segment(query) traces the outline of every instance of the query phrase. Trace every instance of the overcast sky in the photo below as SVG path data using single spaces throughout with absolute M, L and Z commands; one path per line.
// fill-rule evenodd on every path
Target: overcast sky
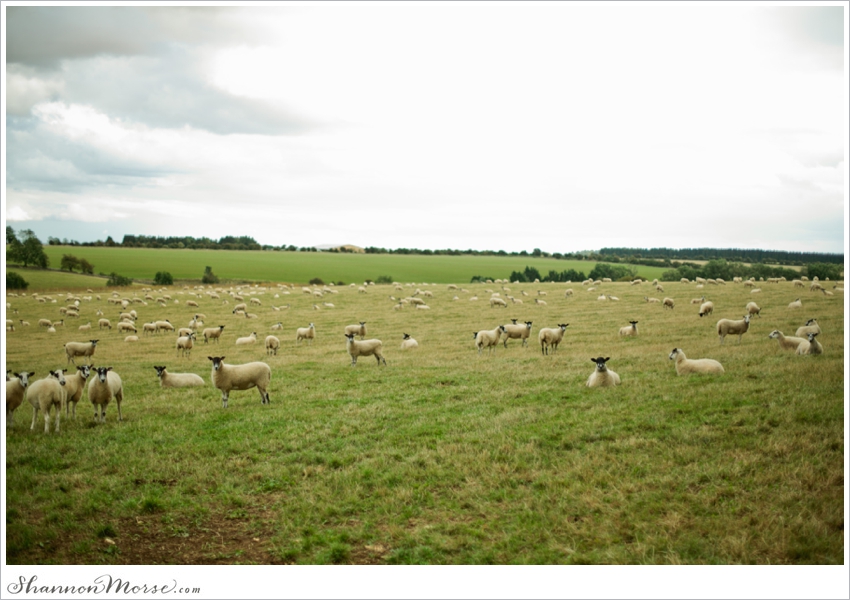
M 844 252 L 845 242 L 848 121 L 844 7 L 788 7 L 709 3 L 613 3 L 345 3 L 242 7 L 5 7 L 5 220 L 16 229 L 32 228 L 38 235 L 89 241 L 128 234 L 209 236 L 250 235 L 262 244 L 307 246 L 334 243 L 395 247 L 572 251 L 610 246 L 725 247 Z

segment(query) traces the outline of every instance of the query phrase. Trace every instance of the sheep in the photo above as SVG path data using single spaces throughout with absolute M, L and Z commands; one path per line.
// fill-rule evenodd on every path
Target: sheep
M 196 301 L 192 300 L 187 300 L 186 303 L 187 306 L 194 307 L 199 307 L 199 305 Z
M 55 327 L 64 326 L 64 319 L 61 319 L 63 320 L 53 322 L 52 324 L 54 328 Z
M 86 332 L 91 331 L 92 327 L 91 322 L 90 320 L 86 325 L 79 325 L 78 330 L 82 332 Z
M 43 327 L 48 328 L 52 326 L 52 321 L 49 319 L 39 319 L 38 324 L 39 327 Z
M 66 417 L 72 412 L 72 416 L 76 419 L 76 405 L 82 397 L 87 380 L 91 373 L 92 367 L 88 365 L 76 366 L 76 372 L 65 377 L 65 384 L 66 400 L 65 404 L 66 412 Z M 71 410 L 73 403 L 73 412 Z
M 211 380 L 214 386 L 222 392 L 222 407 L 226 409 L 228 405 L 229 393 L 233 390 L 242 391 L 256 387 L 261 397 L 261 404 L 271 404 L 268 389 L 271 377 L 271 368 L 264 362 L 253 362 L 240 365 L 232 365 L 223 363 L 225 356 L 220 357 L 207 357 L 212 363 Z
M 356 361 L 359 356 L 375 356 L 379 367 L 382 362 L 386 366 L 387 363 L 382 354 L 382 342 L 377 339 L 373 339 L 361 341 L 356 341 L 354 333 L 344 334 L 347 339 L 346 346 L 348 352 L 352 359 L 351 366 L 356 366 Z
M 752 315 L 756 315 L 760 317 L 760 307 L 754 302 L 749 302 L 745 307 L 748 312 L 748 314 Z
M 280 347 L 280 339 L 273 335 L 268 335 L 265 339 L 265 346 L 267 355 L 271 353 L 275 355 L 277 354 L 277 351 Z
M 818 334 L 810 331 L 807 335 L 807 341 L 799 345 L 796 351 L 796 355 L 818 355 L 823 354 L 823 346 L 815 339 Z
M 355 324 L 346 326 L 344 330 L 344 335 L 354 334 L 359 336 L 362 341 L 366 334 L 366 323 L 367 322 L 363 321 L 358 324 L 360 325 Z M 416 304 L 419 305 L 419 303 Z
M 699 310 L 699 314 L 700 318 L 701 318 L 710 314 L 713 313 L 714 307 L 714 303 L 711 301 L 707 301 L 702 303 Z
M 691 300 L 691 304 L 703 304 L 701 303 L 705 302 L 705 297 L 703 296 L 699 298 L 694 298 Z
M 602 294 L 596 298 L 599 301 L 607 301 L 607 296 L 608 295 Z
M 257 335 L 256 332 L 252 332 L 249 336 L 241 337 L 236 339 L 235 345 L 250 345 L 256 343 L 257 339 Z
M 645 295 L 644 300 L 648 303 L 658 303 L 662 302 L 658 299 L 653 297 L 646 297 Z
M 315 328 L 313 323 L 310 323 L 308 327 L 304 328 L 298 328 L 296 331 L 296 345 L 298 345 L 302 339 L 307 339 L 310 346 L 315 337 Z
M 105 318 L 101 318 L 98 323 L 99 327 L 99 329 L 108 328 L 110 331 L 112 327 L 110 320 Z
M 117 324 L 117 328 L 118 332 L 128 332 L 137 333 L 137 328 L 131 323 L 126 321 L 122 321 Z
M 667 308 L 674 309 L 674 304 L 675 304 L 673 299 L 668 297 L 665 297 L 662 302 L 662 304 L 663 308 Z
M 401 350 L 405 350 L 414 349 L 418 348 L 418 342 L 408 334 L 404 332 L 403 336 L 403 340 L 400 347 Z
M 490 304 L 491 308 L 500 307 L 507 308 L 507 303 L 502 299 L 498 297 L 491 297 L 490 300 Z
M 541 328 L 538 334 L 538 338 L 541 348 L 541 353 L 545 355 L 549 354 L 549 348 L 551 347 L 553 353 L 557 351 L 558 345 L 562 341 L 565 331 L 569 324 L 558 324 L 558 328 Z
M 256 298 L 251 298 L 249 302 L 250 302 L 251 305 L 255 305 L 259 306 L 263 304 L 262 303 L 260 299 Z
M 546 301 L 535 298 L 535 304 L 542 305 L 544 306 L 548 304 L 547 303 Z
M 11 427 L 13 423 L 13 413 L 22 403 L 29 383 L 29 379 L 36 373 L 24 371 L 20 373 L 12 373 L 13 377 L 10 381 L 7 374 L 6 395 L 6 405 L 7 427 Z
M 724 342 L 725 336 L 731 334 L 733 335 L 738 334 L 738 343 L 740 344 L 742 335 L 748 331 L 750 320 L 750 315 L 748 314 L 743 317 L 743 320 L 738 320 L 722 319 L 717 322 L 716 326 L 721 346 Z
M 608 369 L 606 364 L 610 357 L 599 357 L 589 359 L 596 364 L 596 368 L 586 382 L 586 387 L 598 387 L 615 386 L 620 384 L 620 378 L 618 374 Z
M 564 294 L 565 298 L 572 296 L 574 292 L 573 291 L 571 288 L 566 290 L 565 290 Z
M 55 432 L 59 434 L 60 428 L 61 408 L 66 399 L 64 370 L 58 369 L 49 372 L 48 376 L 29 385 L 27 399 L 33 408 L 33 416 L 30 430 L 34 430 L 39 410 L 44 413 L 45 425 L 45 434 L 49 432 L 50 411 L 55 407 Z
M 817 319 L 812 318 L 808 320 L 805 325 L 800 327 L 796 330 L 795 335 L 799 337 L 805 337 L 809 333 L 815 333 L 820 334 L 821 330 L 817 322 Z
M 532 321 L 527 321 L 521 325 L 517 324 L 515 318 L 512 324 L 507 324 L 503 326 L 504 333 L 503 340 L 504 347 L 507 348 L 507 343 L 509 339 L 521 339 L 521 346 L 528 346 L 528 340 L 532 327 Z
M 254 313 L 249 313 L 245 312 L 244 315 L 246 319 L 254 319 L 258 318 L 258 315 Z
M 198 375 L 193 373 L 168 373 L 166 366 L 154 366 L 162 388 L 203 387 L 205 384 L 204 380 Z
M 133 314 L 129 313 L 120 313 L 119 316 L 119 321 L 133 321 L 137 320 L 135 316 Z
M 243 303 L 242 303 L 235 305 L 235 306 L 232 311 L 233 314 L 236 314 L 238 312 L 243 312 L 247 311 L 247 304 Z
M 135 342 L 139 341 L 139 337 L 136 335 L 129 335 L 124 338 L 124 342 Z
M 156 321 L 156 332 L 163 331 L 174 331 L 175 329 L 168 319 L 164 320 Z
M 637 325 L 638 321 L 630 321 L 630 326 L 625 326 L 619 329 L 619 336 L 636 336 L 638 332 L 636 325 Z
M 771 339 L 777 339 L 780 349 L 796 351 L 800 345 L 807 341 L 803 337 L 784 336 L 782 332 L 778 330 L 774 330 L 767 336 Z
M 796 300 L 788 304 L 788 308 L 802 308 L 801 298 L 797 298 Z
M 190 328 L 186 327 L 184 328 L 179 328 L 177 331 L 177 336 L 180 337 L 186 336 L 190 334 L 190 333 L 194 333 L 194 330 Z
M 674 348 L 668 358 L 675 361 L 675 367 L 678 375 L 693 374 L 723 374 L 725 371 L 721 363 L 713 359 L 704 358 L 702 359 L 688 359 L 682 349 Z
M 608 301 L 619 301 L 619 298 L 615 296 L 610 295 L 606 295 Z
M 19 319 L 19 321 L 22 327 L 28 327 L 30 326 L 30 322 Z M 90 327 L 90 322 L 89 325 Z
M 225 326 L 221 324 L 220 326 L 211 328 L 207 328 L 203 330 L 204 342 L 207 343 L 211 340 L 215 340 L 217 344 L 220 339 L 222 333 Z
M 474 333 L 473 336 L 475 341 L 475 345 L 478 349 L 478 353 L 481 354 L 484 347 L 488 347 L 488 355 L 495 350 L 495 347 L 499 342 L 501 335 L 504 331 L 504 326 L 500 325 L 493 330 L 482 330 Z
M 751 294 L 759 293 L 762 291 L 761 288 L 755 288 L 751 290 Z
M 190 356 L 191 350 L 193 347 L 193 342 L 195 338 L 195 333 L 191 331 L 188 335 L 182 336 L 177 338 L 176 345 L 177 355 L 180 356 L 181 354 L 186 357 Z
M 89 359 L 87 362 L 91 365 L 91 358 L 95 351 L 98 340 L 95 339 L 88 342 L 69 342 L 64 345 L 68 363 L 73 363 L 76 367 L 75 358 L 78 357 L 85 357 Z
M 118 421 L 122 421 L 121 404 L 123 400 L 123 385 L 120 376 L 112 370 L 112 367 L 95 367 L 96 373 L 89 382 L 88 387 L 88 393 L 89 399 L 94 407 L 94 417 L 96 422 L 105 423 L 106 408 L 112 399 L 115 399 L 118 415 Z

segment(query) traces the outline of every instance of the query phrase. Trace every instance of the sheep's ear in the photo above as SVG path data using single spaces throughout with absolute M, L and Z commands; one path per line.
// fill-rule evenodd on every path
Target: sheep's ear
M 590 361 L 596 363 L 597 361 L 597 359 L 595 358 L 591 358 Z
M 610 360 L 610 357 L 607 357 L 604 359 L 606 363 L 608 361 Z
M 67 369 L 62 369 L 62 371 L 61 369 L 62 373 L 66 373 L 67 371 Z
M 35 375 L 35 372 L 30 372 L 26 375 L 29 377 L 31 377 Z
M 111 367 L 106 367 L 105 369 L 107 372 L 112 370 L 114 368 L 110 366 Z

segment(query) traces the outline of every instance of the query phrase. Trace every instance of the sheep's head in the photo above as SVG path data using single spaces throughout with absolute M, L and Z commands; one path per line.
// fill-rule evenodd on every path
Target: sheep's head
M 807 334 L 808 340 L 810 343 L 813 342 L 818 333 L 813 333 L 811 332 Z
M 677 357 L 679 353 L 679 349 L 678 348 L 674 348 L 670 354 L 669 357 L 670 360 L 675 360 Z
M 166 368 L 165 366 L 154 366 L 153 368 L 157 371 L 157 376 L 161 378 Z
M 66 382 L 64 374 L 68 369 L 58 369 L 56 370 L 49 371 L 49 375 L 57 379 L 61 386 L 65 386 Z
M 607 370 L 606 362 L 610 360 L 610 357 L 599 357 L 589 359 L 596 364 L 597 371 L 603 372 Z
M 558 327 L 560 327 L 562 331 L 565 331 L 569 324 L 559 324 Z M 608 359 L 606 358 L 605 360 L 607 361 Z M 529 325 L 530 327 L 530 322 Z
M 102 384 L 107 381 L 107 373 L 112 370 L 112 367 L 96 367 L 96 376 Z
M 90 376 L 92 365 L 84 365 L 82 366 L 78 366 L 76 367 L 80 374 L 83 380 L 86 380 Z
M 214 370 L 219 370 L 221 367 L 225 358 L 224 356 L 220 357 L 209 357 L 208 355 L 208 359 L 212 361 Z
M 13 373 L 14 376 L 18 378 L 22 387 L 25 388 L 28 386 L 28 379 L 33 376 L 34 376 L 35 372 L 29 372 L 25 372 L 19 373 Z
M 778 338 L 780 334 L 779 330 L 774 330 L 767 336 L 771 339 L 775 339 Z

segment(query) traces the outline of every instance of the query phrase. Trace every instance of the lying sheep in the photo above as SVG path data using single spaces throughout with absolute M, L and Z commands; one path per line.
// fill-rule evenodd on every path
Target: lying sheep
M 225 326 L 221 324 L 220 326 L 211 328 L 207 328 L 203 330 L 204 342 L 207 343 L 211 340 L 215 340 L 217 344 L 220 339 L 222 333 Z
M 788 304 L 788 308 L 802 308 L 801 298 L 797 298 L 796 300 Z
M 267 354 L 271 354 L 276 355 L 278 350 L 280 347 L 280 341 L 277 337 L 272 335 L 268 335 L 265 339 L 265 347 Z
M 139 337 L 135 335 L 129 335 L 124 338 L 124 342 L 135 342 L 139 341 Z
M 355 324 L 346 326 L 344 330 L 344 335 L 354 334 L 359 336 L 362 341 L 365 337 L 366 333 L 366 322 L 364 321 L 359 323 L 359 325 Z M 421 300 L 416 304 L 425 304 Z
M 360 341 L 355 341 L 355 334 L 351 333 L 344 336 L 348 339 L 346 343 L 347 350 L 352 359 L 351 366 L 356 366 L 356 361 L 359 356 L 375 356 L 379 366 L 382 362 L 386 366 L 386 362 L 382 354 L 382 341 L 375 339 Z
M 639 321 L 630 321 L 630 326 L 625 326 L 619 329 L 619 336 L 637 336 L 638 331 L 636 326 Z
M 278 322 L 271 326 L 271 330 L 282 330 L 283 328 L 282 322 Z
M 250 345 L 256 343 L 257 339 L 257 332 L 252 332 L 249 336 L 241 337 L 236 339 L 235 345 Z
M 807 321 L 805 325 L 798 328 L 795 333 L 796 336 L 805 338 L 808 333 L 815 333 L 820 334 L 821 330 L 817 322 L 817 319 L 813 318 Z
M 92 366 L 87 365 L 76 367 L 76 372 L 65 377 L 65 388 L 66 398 L 65 407 L 67 416 L 70 414 L 73 407 L 72 417 L 76 419 L 76 405 L 82 397 L 87 381 L 91 373 Z
M 701 317 L 706 316 L 713 313 L 714 307 L 714 303 L 711 301 L 706 301 L 701 304 L 699 311 L 699 316 Z
M 27 394 L 27 400 L 33 408 L 33 416 L 30 430 L 34 430 L 39 410 L 44 413 L 45 425 L 45 433 L 49 433 L 50 410 L 55 408 L 55 432 L 59 434 L 60 426 L 61 408 L 66 399 L 64 370 L 59 369 L 50 371 L 47 377 L 30 384 Z
M 717 322 L 716 326 L 721 345 L 724 344 L 725 336 L 730 334 L 734 335 L 738 334 L 738 343 L 740 344 L 742 335 L 748 331 L 750 320 L 750 315 L 748 314 L 741 320 L 722 319 Z
M 29 379 L 36 373 L 24 371 L 20 373 L 12 373 L 13 377 L 9 380 L 7 374 L 6 395 L 6 405 L 7 427 L 11 427 L 13 423 L 13 413 L 22 403 L 29 383 Z
M 87 324 L 79 326 L 78 329 L 81 332 L 86 332 L 91 331 L 92 327 L 91 321 L 90 320 Z
M 521 346 L 527 346 L 532 326 L 532 321 L 527 321 L 521 325 L 516 323 L 515 318 L 512 324 L 506 324 L 502 327 L 504 332 L 503 339 L 503 344 L 506 349 L 507 347 L 507 343 L 509 339 L 521 339 Z
M 418 342 L 414 339 L 408 334 L 404 332 L 403 339 L 400 349 L 403 350 L 407 350 L 414 349 L 418 348 Z
M 473 333 L 475 345 L 478 349 L 478 353 L 481 354 L 484 347 L 488 347 L 488 355 L 495 350 L 496 345 L 499 343 L 501 336 L 504 331 L 504 326 L 500 325 L 493 330 L 482 330 Z
M 646 297 L 645 295 L 644 300 L 648 303 L 658 303 L 662 302 L 658 299 L 653 297 Z
M 166 366 L 154 366 L 161 383 L 162 388 L 200 387 L 205 385 L 204 380 L 199 375 L 192 373 L 168 373 Z
M 264 362 L 253 362 L 240 365 L 231 365 L 223 363 L 225 356 L 220 357 L 208 357 L 212 362 L 211 380 L 214 386 L 222 392 L 222 408 L 228 408 L 229 393 L 234 390 L 239 391 L 247 390 L 256 387 L 261 397 L 261 404 L 270 404 L 269 388 L 271 376 L 271 368 Z
M 606 364 L 610 357 L 590 358 L 596 364 L 596 368 L 586 382 L 586 387 L 600 387 L 615 386 L 620 384 L 620 378 L 618 374 L 608 369 Z
M 538 340 L 540 344 L 542 354 L 547 355 L 551 346 L 551 348 L 553 353 L 557 351 L 558 346 L 562 340 L 566 329 L 569 324 L 558 324 L 557 328 L 541 328 L 538 334 Z
M 792 350 L 796 351 L 801 344 L 806 342 L 806 339 L 800 337 L 784 336 L 782 332 L 778 330 L 774 330 L 767 336 L 771 339 L 777 339 L 780 348 L 784 350 Z
M 749 302 L 745 307 L 749 315 L 758 315 L 760 318 L 760 307 L 754 302 Z
M 177 356 L 189 357 L 194 344 L 195 333 L 191 332 L 186 335 L 177 338 L 176 344 Z
M 296 331 L 296 345 L 298 345 L 302 339 L 307 339 L 310 346 L 315 337 L 315 328 L 313 323 L 310 323 L 308 327 L 304 328 L 298 328 Z
M 723 366 L 716 360 L 707 358 L 701 359 L 688 359 L 683 350 L 674 347 L 668 358 L 675 361 L 676 370 L 678 375 L 691 374 L 704 374 L 708 373 L 715 374 L 721 374 L 725 372 Z
M 94 407 L 94 417 L 96 422 L 105 423 L 106 408 L 113 398 L 115 399 L 118 415 L 118 421 L 122 421 L 121 404 L 123 400 L 123 385 L 120 376 L 112 370 L 112 367 L 95 367 L 96 374 L 90 381 L 88 385 L 88 393 L 89 399 Z
M 815 339 L 818 334 L 811 332 L 807 334 L 807 340 L 799 345 L 796 351 L 796 355 L 818 355 L 823 354 L 823 346 Z
M 88 342 L 69 342 L 64 345 L 68 363 L 73 363 L 76 367 L 75 358 L 78 357 L 84 357 L 89 359 L 87 362 L 91 365 L 91 358 L 95 351 L 98 340 L 95 339 Z

